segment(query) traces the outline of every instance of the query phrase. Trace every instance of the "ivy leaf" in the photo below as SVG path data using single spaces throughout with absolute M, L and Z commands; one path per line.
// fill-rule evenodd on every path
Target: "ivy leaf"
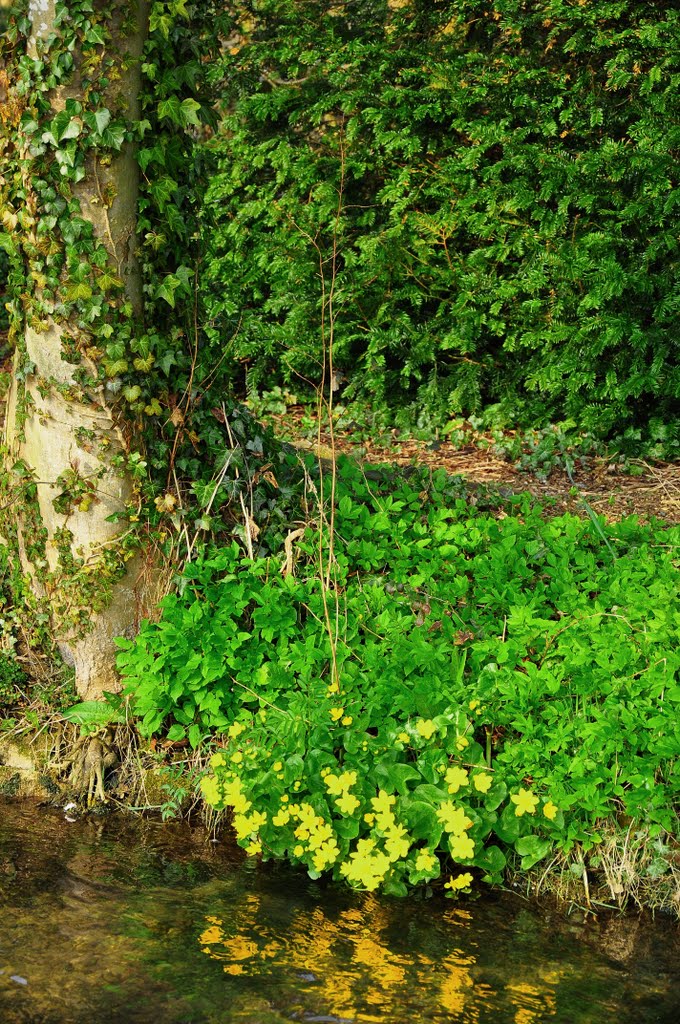
M 197 114 L 200 109 L 200 104 L 195 100 L 191 98 L 187 98 L 181 102 L 180 111 L 181 122 L 184 126 L 191 124 L 199 126 L 200 122 Z
M 158 104 L 157 112 L 159 117 L 167 119 L 178 125 L 182 125 L 181 108 L 181 104 L 178 96 L 172 95 Z
M 120 150 L 125 139 L 125 126 L 113 124 L 102 133 L 102 144 L 117 151 Z
M 59 142 L 66 140 L 77 138 L 80 134 L 82 129 L 82 122 L 78 119 L 72 118 L 58 137 Z
M 163 11 L 159 4 L 155 4 L 150 15 L 149 27 L 152 32 L 159 31 L 166 41 L 169 37 L 173 23 L 173 19 L 171 14 Z
M 73 283 L 67 287 L 64 294 L 66 300 L 74 302 L 79 301 L 86 301 L 92 297 L 92 288 L 85 282 L 80 282 L 78 283 Z
M 85 34 L 85 41 L 92 45 L 105 45 L 106 40 L 102 26 L 94 24 L 89 27 Z
M 119 288 L 123 287 L 123 283 L 121 279 L 110 270 L 106 269 L 97 280 L 97 282 L 102 291 L 107 292 L 112 288 Z
M 175 355 L 171 350 L 166 350 L 160 357 L 156 363 L 166 376 L 168 376 L 172 367 L 178 363 Z
M 158 287 L 156 291 L 156 298 L 164 299 L 174 310 L 175 307 L 175 292 L 179 284 L 174 275 L 167 275 Z
M 101 109 L 101 110 L 94 112 L 94 118 L 99 135 L 103 133 L 110 123 L 111 119 L 111 114 L 109 110 L 105 108 Z

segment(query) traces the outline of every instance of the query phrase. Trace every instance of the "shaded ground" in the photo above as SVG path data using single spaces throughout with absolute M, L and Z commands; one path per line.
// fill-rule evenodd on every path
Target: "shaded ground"
M 494 451 L 495 441 L 490 435 L 470 431 L 470 442 L 460 447 L 446 440 L 429 442 L 413 439 L 406 440 L 386 434 L 376 442 L 336 428 L 333 438 L 335 451 L 354 456 L 367 464 L 424 465 L 462 476 L 471 483 L 495 487 L 515 493 L 528 492 L 541 500 L 551 500 L 557 512 L 569 511 L 580 516 L 586 512 L 584 501 L 597 513 L 609 520 L 617 520 L 635 513 L 644 521 L 657 517 L 670 524 L 680 524 L 680 463 L 650 463 L 635 460 L 631 465 L 635 473 L 602 457 L 589 457 L 585 466 L 575 465 L 572 474 L 573 484 L 564 470 L 554 468 L 546 480 L 542 480 L 532 473 L 522 471 Z M 307 407 L 293 406 L 284 415 L 267 417 L 279 435 L 291 440 L 300 448 L 316 449 L 322 456 L 331 456 L 333 445 L 327 429 L 310 441 L 310 415 Z

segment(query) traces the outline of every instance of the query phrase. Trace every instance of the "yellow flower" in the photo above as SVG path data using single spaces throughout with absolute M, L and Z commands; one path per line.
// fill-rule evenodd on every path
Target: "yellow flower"
M 407 744 L 410 742 L 410 738 L 408 734 L 404 732 L 402 732 L 397 736 L 397 740 L 402 743 Z
M 333 773 L 329 773 L 324 778 L 324 782 L 330 794 L 338 796 L 342 794 L 344 788 L 340 781 L 339 777 Z
M 290 818 L 290 813 L 287 809 L 282 807 L 272 819 L 272 824 L 279 827 L 285 826 L 288 822 Z
M 349 860 L 342 864 L 340 870 L 347 878 L 349 882 L 360 886 L 370 891 L 376 890 L 390 867 L 390 860 L 386 855 L 374 849 L 374 843 L 370 840 L 359 840 L 356 850 L 351 854 Z
M 258 812 L 254 812 L 250 815 L 239 813 L 235 814 L 233 824 L 236 834 L 238 840 L 242 840 L 250 836 L 255 836 L 259 828 L 266 823 L 266 814 Z
M 396 802 L 396 797 L 393 795 L 388 795 L 385 790 L 380 789 L 377 797 L 371 799 L 371 803 L 375 811 L 379 814 L 391 814 L 391 808 Z
M 342 725 L 347 727 L 351 725 L 353 721 L 353 720 L 352 716 L 344 716 L 341 721 Z
M 462 834 L 452 836 L 449 842 L 449 849 L 452 857 L 456 859 L 469 859 L 474 856 L 475 844 L 469 836 Z
M 262 850 L 261 842 L 259 840 L 255 840 L 249 844 L 246 848 L 246 852 L 249 856 L 253 856 L 261 854 Z
M 330 709 L 330 716 L 333 721 L 337 721 L 341 719 L 344 713 L 344 708 L 340 707 L 335 707 Z
M 301 845 L 296 845 L 293 850 L 293 856 L 300 858 L 304 853 L 304 847 Z
M 282 770 L 283 766 L 281 760 L 277 761 L 273 764 L 272 769 L 275 772 L 279 772 Z
M 245 727 L 242 723 L 238 722 L 234 722 L 228 729 L 228 735 L 232 738 L 238 737 L 241 733 L 245 731 Z
M 364 821 L 370 825 L 372 825 L 375 821 L 375 814 L 371 813 L 368 813 L 364 814 Z
M 355 810 L 359 807 L 360 803 L 356 797 L 348 793 L 345 793 L 336 800 L 336 806 L 344 815 L 352 815 Z
M 217 779 L 213 777 L 204 776 L 201 780 L 201 789 L 204 799 L 210 804 L 216 805 L 220 799 L 220 788 Z
M 558 807 L 551 802 L 552 801 L 548 801 L 544 804 L 543 811 L 544 816 L 550 820 L 553 820 L 556 816 L 558 812 Z
M 243 793 L 238 793 L 231 799 L 231 805 L 236 813 L 244 813 L 249 810 L 252 805 L 247 799 Z
M 529 790 L 520 788 L 519 793 L 511 795 L 511 801 L 516 804 L 515 811 L 515 816 L 521 816 L 526 813 L 533 815 L 539 802 L 538 798 Z
M 390 861 L 395 861 L 407 856 L 411 845 L 406 830 L 403 826 L 397 826 L 391 828 L 385 843 L 385 849 Z
M 287 794 L 283 794 L 281 797 L 281 802 L 284 803 L 288 802 L 289 801 L 289 797 Z
M 418 871 L 431 871 L 435 866 L 437 862 L 437 857 L 430 849 L 423 849 L 419 851 L 415 861 L 415 869 Z
M 446 771 L 445 780 L 448 785 L 448 793 L 456 793 L 460 788 L 469 784 L 468 775 L 467 771 L 457 766 L 452 766 Z
M 464 736 L 459 736 L 456 742 L 456 746 L 457 750 L 461 752 L 468 746 L 469 746 L 469 742 L 468 738 Z
M 473 877 L 471 873 L 467 872 L 457 876 L 455 879 L 451 876 L 449 882 L 445 883 L 445 888 L 455 891 L 469 888 L 473 881 Z
M 322 819 L 321 825 L 315 828 L 309 839 L 309 849 L 316 850 L 330 840 L 334 841 L 332 826 L 324 823 Z
M 313 864 L 317 871 L 321 871 L 333 864 L 339 855 L 339 849 L 334 839 L 325 842 L 315 853 L 313 857 Z
M 482 793 L 487 793 L 493 782 L 493 778 L 491 775 L 484 773 L 480 773 L 473 776 L 473 784 L 478 791 Z
M 437 730 L 435 723 L 431 720 L 427 720 L 419 719 L 416 724 L 416 729 L 420 736 L 428 740 Z
M 472 826 L 472 820 L 466 816 L 462 807 L 457 807 L 450 801 L 444 801 L 436 811 L 436 815 L 438 819 L 449 833 L 461 833 Z
M 339 782 L 342 788 L 346 790 L 357 783 L 357 773 L 354 771 L 344 771 L 339 778 Z
M 471 700 L 468 705 L 470 710 L 474 710 L 479 707 L 479 700 Z
M 231 757 L 231 761 L 236 764 L 240 764 L 243 760 L 243 755 L 241 751 L 236 751 Z
M 226 760 L 224 752 L 220 751 L 215 754 L 211 757 L 210 764 L 212 768 L 220 767 L 226 765 Z

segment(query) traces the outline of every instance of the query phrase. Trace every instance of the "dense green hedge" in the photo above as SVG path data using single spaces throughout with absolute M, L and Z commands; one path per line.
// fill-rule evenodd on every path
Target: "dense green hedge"
M 530 4 L 513 0 L 305 2 L 265 0 L 234 6 L 234 28 L 215 76 L 222 79 L 224 118 L 212 145 L 220 163 L 205 207 L 206 279 L 213 362 L 227 352 L 231 373 L 247 372 L 251 385 L 320 377 L 322 282 L 328 299 L 333 273 L 336 359 L 350 377 L 349 394 L 410 405 L 435 419 L 500 403 L 497 415 L 522 421 L 569 417 L 605 436 L 669 420 L 680 390 L 677 350 L 678 284 L 680 13 L 666 2 L 540 0 Z

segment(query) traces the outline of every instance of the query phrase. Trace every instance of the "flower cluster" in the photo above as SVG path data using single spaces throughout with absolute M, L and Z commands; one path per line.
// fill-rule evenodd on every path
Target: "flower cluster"
M 376 735 L 365 733 L 355 740 L 352 751 L 342 750 L 339 756 L 319 747 L 307 761 L 294 750 L 287 753 L 285 742 L 278 736 L 266 744 L 259 736 L 254 718 L 250 729 L 237 722 L 229 728 L 227 748 L 218 751 L 210 761 L 215 774 L 202 780 L 203 795 L 212 805 L 232 808 L 234 828 L 238 842 L 250 855 L 285 857 L 306 867 L 313 878 L 327 871 L 360 890 L 405 894 L 410 886 L 432 881 L 444 870 L 454 868 L 443 888 L 450 898 L 471 890 L 474 866 L 486 880 L 500 880 L 507 858 L 497 843 L 516 846 L 524 864 L 544 857 L 548 841 L 536 833 L 540 822 L 560 825 L 561 813 L 556 805 L 523 787 L 511 794 L 498 771 L 487 764 L 482 747 L 467 735 L 472 725 L 465 714 L 410 720 Z M 344 705 L 339 704 L 322 711 L 330 730 L 349 725 Z

